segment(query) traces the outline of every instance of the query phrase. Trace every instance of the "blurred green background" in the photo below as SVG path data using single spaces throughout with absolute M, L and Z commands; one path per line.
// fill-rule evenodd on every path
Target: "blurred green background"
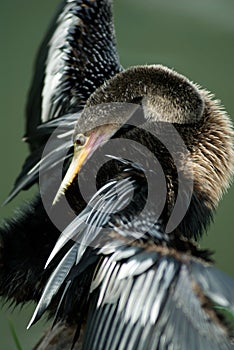
M 234 98 L 233 94 L 234 78 L 234 0 L 228 0 L 120 0 L 114 0 L 116 31 L 119 51 L 122 64 L 126 67 L 132 65 L 140 64 L 161 63 L 173 68 L 216 94 L 231 116 L 234 116 Z M 0 202 L 3 202 L 9 192 L 27 153 L 27 147 L 20 140 L 24 132 L 24 108 L 32 70 L 32 66 L 38 46 L 46 30 L 47 26 L 59 0 L 12 0 L 0 2 L 0 22 L 1 54 L 0 70 L 1 120 L 0 137 L 1 183 Z M 218 267 L 234 277 L 234 265 L 233 252 L 234 238 L 233 231 L 234 221 L 233 208 L 234 190 L 232 187 L 222 201 L 218 209 L 215 221 L 201 245 L 215 251 L 215 257 Z M 0 315 L 0 350 L 11 350 L 16 349 L 9 331 L 8 318 L 14 321 L 16 331 L 25 350 L 30 349 L 39 336 L 44 323 L 34 326 L 30 331 L 26 331 L 26 325 L 31 315 L 33 306 L 31 305 L 23 311 L 17 309 L 13 312 L 4 307 Z M 32 192 L 20 194 L 13 202 L 0 210 L 0 219 L 10 216 L 22 201 L 32 196 Z

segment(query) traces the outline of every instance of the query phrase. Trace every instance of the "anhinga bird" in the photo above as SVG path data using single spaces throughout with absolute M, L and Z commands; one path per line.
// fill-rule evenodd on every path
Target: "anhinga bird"
M 55 200 L 54 212 L 61 203 L 65 193 L 73 211 L 79 215 L 66 227 L 54 247 L 59 231 L 50 220 L 50 213 L 43 206 L 40 198 L 33 203 L 17 221 L 12 222 L 0 231 L 1 247 L 0 294 L 19 303 L 34 299 L 39 302 L 31 323 L 35 322 L 47 308 L 57 320 L 64 320 L 71 328 L 75 324 L 84 336 L 79 338 L 78 347 L 85 349 L 223 349 L 234 348 L 231 341 L 232 331 L 225 319 L 224 310 L 234 310 L 233 281 L 210 265 L 209 253 L 197 249 L 188 239 L 199 237 L 209 222 L 222 193 L 228 186 L 233 170 L 232 130 L 229 119 L 207 92 L 199 88 L 180 75 L 162 66 L 137 67 L 121 72 L 114 41 L 110 1 L 67 1 L 63 3 L 39 54 L 29 100 L 26 139 L 30 145 L 31 153 L 10 197 L 39 180 L 39 172 L 46 177 L 45 192 L 50 190 L 55 179 L 51 177 L 63 163 L 70 148 L 74 142 L 74 157 Z M 97 151 L 105 149 L 109 139 L 120 139 L 119 148 L 125 148 L 123 140 L 130 140 L 134 155 L 138 152 L 135 141 L 144 146 L 154 155 L 152 162 L 148 159 L 144 165 L 109 154 L 111 161 L 101 168 L 97 178 L 99 190 L 85 206 L 75 180 L 78 172 L 81 178 L 84 163 Z M 177 226 L 168 231 L 168 224 L 178 203 L 187 209 Z M 155 185 L 150 210 L 143 212 L 150 196 L 147 180 L 148 172 Z M 49 137 L 59 125 L 59 134 L 49 142 L 50 150 L 40 158 Z M 178 134 L 189 152 L 185 154 L 172 137 Z M 160 191 L 160 168 L 159 163 L 164 173 L 163 191 Z M 52 349 L 52 343 L 40 348 Z M 70 137 L 75 125 L 73 143 Z M 46 270 L 44 265 L 50 254 Z M 181 190 L 181 178 L 185 187 Z M 53 188 L 50 199 L 55 195 Z
M 109 80 L 92 94 L 78 120 L 74 133 L 74 156 L 56 197 L 55 202 L 67 191 L 87 160 L 110 139 L 119 138 L 119 148 L 126 146 L 120 140 L 129 139 L 134 149 L 136 141 L 151 151 L 154 157 L 143 165 L 113 156 L 113 162 L 101 170 L 99 189 L 83 211 L 69 224 L 58 240 L 47 262 L 47 268 L 63 248 L 63 256 L 51 275 L 47 283 L 29 326 L 40 318 L 46 309 L 58 304 L 54 323 L 61 319 L 77 321 L 78 334 L 81 328 L 84 335 L 80 342 L 83 349 L 182 349 L 233 349 L 232 333 L 220 309 L 234 310 L 234 281 L 211 266 L 208 252 L 199 250 L 189 239 L 198 237 L 209 222 L 222 192 L 229 184 L 233 169 L 232 129 L 228 118 L 206 91 L 200 89 L 182 76 L 162 66 L 130 67 Z M 170 232 L 166 232 L 167 224 L 172 214 L 179 192 L 185 202 L 188 194 L 180 192 L 179 172 L 183 173 L 183 182 L 193 177 L 193 190 L 188 209 L 180 224 Z M 177 130 L 191 154 L 187 159 L 179 146 L 172 141 L 177 159 L 177 168 L 166 147 L 159 142 L 161 132 L 168 141 L 173 135 L 170 125 Z M 166 182 L 166 202 L 160 214 L 162 194 L 158 186 L 160 179 L 158 165 L 151 170 L 155 156 L 163 169 Z M 145 173 L 152 171 L 153 200 L 148 210 L 144 210 L 150 195 Z M 72 189 L 73 203 L 80 200 L 80 196 Z M 142 106 L 141 113 L 136 113 L 137 109 L 129 108 L 136 105 Z M 137 125 L 132 122 L 137 116 Z

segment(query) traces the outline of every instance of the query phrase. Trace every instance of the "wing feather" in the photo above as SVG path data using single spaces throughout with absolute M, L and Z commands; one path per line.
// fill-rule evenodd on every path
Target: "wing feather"
M 51 275 L 42 294 L 42 296 L 39 301 L 32 317 L 29 323 L 27 328 L 30 328 L 32 324 L 33 324 L 40 318 L 51 302 L 52 298 L 55 296 L 71 270 L 71 269 L 75 262 L 76 252 L 77 248 L 74 244 L 68 251 L 62 259 Z
M 212 297 L 212 285 L 215 291 L 219 285 L 220 299 L 222 303 L 222 296 L 226 294 L 226 286 L 230 281 L 232 289 L 232 279 L 227 283 L 226 276 L 220 272 L 215 271 L 207 265 L 191 257 L 186 263 L 169 254 L 163 256 L 158 253 L 147 267 L 139 273 L 132 268 L 132 263 L 141 264 L 143 255 L 147 261 L 147 253 L 143 250 L 141 254 L 134 254 L 123 261 L 117 261 L 113 265 L 113 256 L 107 257 L 102 261 L 106 268 L 100 267 L 101 273 L 97 273 L 93 283 L 94 287 L 91 293 L 92 304 L 89 314 L 85 339 L 83 349 L 90 350 L 94 343 L 97 350 L 117 349 L 128 350 L 154 350 L 158 349 L 203 350 L 211 349 L 220 350 L 227 350 L 234 349 L 234 345 L 229 337 L 224 325 L 217 315 L 213 315 L 212 305 L 206 309 L 203 304 L 200 295 L 198 295 L 195 286 L 197 282 L 201 284 L 199 271 L 206 271 L 205 275 L 210 281 L 204 290 L 201 286 L 201 292 L 207 295 L 208 290 Z M 229 297 L 229 306 L 233 308 L 232 298 Z M 121 274 L 123 265 L 125 274 Z M 222 285 L 222 280 L 226 280 L 226 284 Z M 95 332 L 91 331 L 95 323 Z

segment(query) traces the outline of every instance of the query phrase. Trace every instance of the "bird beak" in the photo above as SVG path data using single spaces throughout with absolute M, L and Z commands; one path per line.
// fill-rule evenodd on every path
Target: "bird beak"
M 85 145 L 81 147 L 81 146 L 74 145 L 74 152 L 72 161 L 59 189 L 57 193 L 53 202 L 53 205 L 57 203 L 62 195 L 64 195 L 66 191 L 72 183 L 79 172 L 81 168 L 93 154 L 98 147 L 99 147 L 109 140 L 115 132 L 119 129 L 120 125 L 116 124 L 112 124 L 110 125 L 104 125 L 95 129 L 87 138 Z

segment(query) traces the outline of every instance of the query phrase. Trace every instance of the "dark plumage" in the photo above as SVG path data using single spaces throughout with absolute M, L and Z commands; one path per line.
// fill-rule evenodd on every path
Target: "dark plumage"
M 44 270 L 45 263 L 58 237 L 58 231 L 48 218 L 39 198 L 32 203 L 20 211 L 14 219 L 4 223 L 4 225 L 0 230 L 1 248 L 0 289 L 0 295 L 8 299 L 13 299 L 17 304 L 31 300 L 38 300 L 40 296 L 46 280 L 43 276 L 49 275 Z

